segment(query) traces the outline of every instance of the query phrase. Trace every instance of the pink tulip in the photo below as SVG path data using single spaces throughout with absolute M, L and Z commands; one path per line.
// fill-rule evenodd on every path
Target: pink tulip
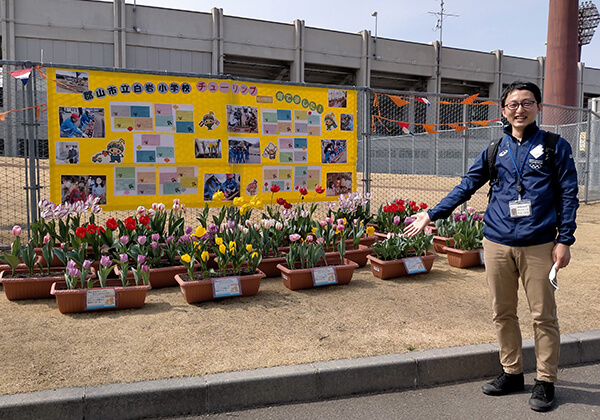
M 289 234 L 289 239 L 291 242 L 295 242 L 301 239 L 301 235 L 297 234 L 291 234 L 290 236 Z
M 22 228 L 20 226 L 16 225 L 12 228 L 12 234 L 15 236 L 20 236 L 22 232 Z

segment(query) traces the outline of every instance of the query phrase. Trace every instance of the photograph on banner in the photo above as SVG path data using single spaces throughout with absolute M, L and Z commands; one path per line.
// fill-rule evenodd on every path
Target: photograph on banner
M 248 196 L 253 196 L 257 195 L 258 191 L 258 181 L 255 177 L 245 188 L 245 190 Z
M 227 133 L 239 133 L 258 134 L 258 108 L 252 106 L 230 105 L 226 105 L 227 125 Z
M 106 204 L 106 175 L 61 175 L 61 203 L 68 203 L 72 204 L 81 201 L 86 201 L 90 195 L 100 197 L 99 204 Z
M 347 164 L 347 151 L 346 140 L 337 140 L 321 139 L 321 163 L 343 164 Z
M 228 140 L 228 160 L 229 164 L 260 164 L 261 162 L 260 138 L 258 137 L 253 138 L 249 137 L 230 137 Z
M 348 92 L 344 90 L 331 90 L 331 88 L 328 92 L 328 103 L 329 107 L 334 108 L 347 108 L 347 96 Z
M 331 131 L 337 128 L 338 126 L 336 118 L 334 113 L 333 112 L 329 112 L 325 114 L 323 118 L 323 122 L 325 126 L 327 131 Z
M 337 172 L 333 173 L 326 173 L 326 196 L 338 196 L 342 194 L 347 194 L 353 191 L 353 181 L 351 172 Z
M 97 152 L 94 150 L 91 160 L 93 163 L 110 164 L 120 164 L 125 156 L 125 140 L 122 138 L 118 138 L 108 142 L 105 148 Z
M 77 142 L 57 141 L 55 144 L 55 150 L 56 164 L 79 164 L 79 143 Z
M 89 73 L 80 71 L 57 70 L 55 75 L 56 81 L 56 93 L 72 93 L 81 94 L 89 89 Z
M 205 201 L 211 201 L 214 194 L 219 191 L 223 192 L 225 197 L 224 200 L 230 201 L 237 197 L 240 197 L 240 184 L 241 175 L 238 173 L 206 173 L 204 176 L 204 186 L 203 195 Z
M 205 139 L 195 138 L 195 158 L 200 159 L 218 159 L 222 158 L 221 139 Z
M 343 112 L 340 116 L 341 123 L 340 124 L 340 129 L 343 131 L 354 131 L 354 115 L 352 114 L 343 114 Z
M 59 107 L 59 116 L 60 138 L 105 138 L 104 108 L 68 107 Z

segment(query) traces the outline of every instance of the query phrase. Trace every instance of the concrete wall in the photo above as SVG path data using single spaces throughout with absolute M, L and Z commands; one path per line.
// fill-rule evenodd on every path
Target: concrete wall
M 40 61 L 42 49 L 44 62 L 79 65 L 209 74 L 223 74 L 226 63 L 228 73 L 234 76 L 301 82 L 353 83 L 363 86 L 404 89 L 408 87 L 434 92 L 436 88 L 437 59 L 437 42 L 423 44 L 383 38 L 374 39 L 367 30 L 354 34 L 308 27 L 300 20 L 288 23 L 278 23 L 223 15 L 221 8 L 204 13 L 125 4 L 124 0 L 109 2 L 74 0 L 1 0 L 2 59 Z M 482 52 L 443 47 L 441 64 L 441 93 L 473 93 L 479 90 L 497 98 L 504 85 L 516 79 L 530 80 L 543 85 L 544 58 L 532 59 L 504 56 L 501 51 Z M 579 100 L 581 105 L 591 97 L 600 96 L 600 70 L 579 65 Z M 464 92 L 458 92 L 464 83 Z

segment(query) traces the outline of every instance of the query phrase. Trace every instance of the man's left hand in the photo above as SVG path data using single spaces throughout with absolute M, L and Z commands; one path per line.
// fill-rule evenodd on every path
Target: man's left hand
M 570 250 L 570 246 L 561 243 L 557 243 L 553 249 L 552 253 L 553 261 L 558 264 L 557 266 L 557 270 L 565 267 L 569 264 L 571 257 Z

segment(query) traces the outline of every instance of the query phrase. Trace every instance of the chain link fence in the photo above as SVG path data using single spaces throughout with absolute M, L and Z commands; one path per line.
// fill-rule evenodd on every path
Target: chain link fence
M 406 198 L 433 206 L 455 186 L 491 140 L 502 137 L 501 113 L 498 104 L 484 99 L 454 95 L 360 89 L 358 93 L 357 125 L 357 190 L 373 193 L 371 208 L 374 213 L 382 205 L 396 198 Z M 43 68 L 34 69 L 26 86 L 9 74 L 10 71 L 32 68 L 32 63 L 2 61 L 1 65 L 0 116 L 0 175 L 0 245 L 5 247 L 12 241 L 11 230 L 14 225 L 28 226 L 39 214 L 37 204 L 41 198 L 49 198 L 48 121 L 42 106 L 46 101 L 47 82 Z M 540 116 L 540 126 L 544 129 L 556 132 L 570 142 L 576 160 L 580 189 L 579 196 L 584 202 L 600 200 L 600 116 L 587 109 L 560 107 L 545 105 Z M 467 203 L 481 212 L 487 206 L 487 188 L 483 187 Z M 128 217 L 129 212 L 102 212 L 97 219 L 101 223 L 110 217 Z M 189 209 L 185 221 L 192 225 L 196 223 L 196 209 Z M 325 212 L 325 206 L 320 206 L 318 217 Z
M 437 204 L 459 182 L 479 155 L 489 144 L 491 140 L 501 138 L 503 134 L 500 106 L 492 100 L 456 95 L 440 95 L 425 93 L 364 90 L 360 99 L 369 113 L 366 117 L 366 129 L 359 140 L 358 155 L 358 179 L 365 179 L 363 188 L 373 193 L 372 212 L 396 198 L 408 199 L 426 203 L 430 206 Z M 558 133 L 571 143 L 578 172 L 579 184 L 579 198 L 585 202 L 600 200 L 600 160 L 598 149 L 600 138 L 600 116 L 587 109 L 573 108 L 545 105 L 538 122 L 541 128 Z M 488 188 L 484 185 L 466 204 L 482 212 L 486 208 Z

